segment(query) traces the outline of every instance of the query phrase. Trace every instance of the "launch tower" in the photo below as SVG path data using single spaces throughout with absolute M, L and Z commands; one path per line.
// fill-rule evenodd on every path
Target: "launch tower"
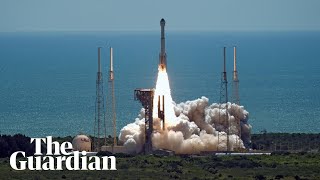
M 233 48 L 234 52 L 234 60 L 233 62 L 234 66 L 233 75 L 232 92 L 232 102 L 238 105 L 240 105 L 239 88 L 239 83 L 237 67 L 236 60 L 236 47 Z M 237 121 L 238 133 L 239 138 L 238 142 L 240 143 L 241 135 L 241 124 L 240 119 L 238 123 Z
M 107 106 L 107 112 L 106 110 L 107 118 L 108 122 L 112 122 L 113 138 L 113 146 L 117 146 L 117 141 L 116 118 L 116 106 L 114 81 L 114 77 L 113 58 L 113 49 L 114 48 L 110 47 L 110 65 L 108 83 L 108 87 Z M 109 99 L 110 98 L 112 99 Z M 112 121 L 109 121 L 110 120 Z
M 154 89 L 136 89 L 135 92 L 134 90 L 135 100 L 139 100 L 144 108 L 145 110 L 145 137 L 144 152 L 145 154 L 149 154 L 152 153 L 152 143 L 153 123 L 153 103 L 154 93 Z
M 100 147 L 104 144 L 106 144 L 106 127 L 104 105 L 105 102 L 103 90 L 103 77 L 101 69 L 101 47 L 99 47 L 98 50 L 98 69 L 96 83 L 96 93 L 95 112 L 94 130 L 93 145 L 93 150 L 96 151 L 101 151 Z
M 226 47 L 224 47 L 223 52 L 224 61 L 223 66 L 223 71 L 221 75 L 221 80 L 220 93 L 219 118 L 219 123 L 221 119 L 221 116 L 220 111 L 222 104 L 225 104 L 226 115 L 227 125 L 226 134 L 227 132 L 227 151 L 230 151 L 229 146 L 229 133 L 230 127 L 228 113 L 228 84 L 227 80 L 226 65 Z M 219 133 L 218 136 L 218 144 L 217 148 L 219 145 Z
M 238 105 L 240 105 L 239 90 L 239 82 L 237 69 L 236 58 L 236 47 L 234 47 L 234 63 L 233 61 L 234 65 L 233 78 L 233 83 L 232 88 L 233 86 L 232 102 Z

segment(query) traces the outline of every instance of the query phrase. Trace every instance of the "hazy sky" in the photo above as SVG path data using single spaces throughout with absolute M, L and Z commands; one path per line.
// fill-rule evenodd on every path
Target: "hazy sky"
M 115 0 L 0 0 L 0 31 L 4 31 L 8 32 L 15 31 L 105 31 L 122 30 L 126 31 L 135 30 L 142 30 L 151 31 L 159 29 L 159 21 L 162 17 L 166 19 L 168 30 L 178 30 L 195 31 L 199 30 L 210 31 L 222 31 L 226 30 L 237 31 L 248 30 L 252 31 L 259 30 L 265 31 L 276 30 L 320 30 L 320 0 L 211 0 Z

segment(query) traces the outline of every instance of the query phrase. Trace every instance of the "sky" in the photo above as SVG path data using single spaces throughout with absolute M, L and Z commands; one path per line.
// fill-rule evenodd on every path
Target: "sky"
M 0 32 L 18 32 L 41 31 L 157 31 L 159 27 L 159 20 L 165 17 L 167 24 L 167 29 L 173 31 L 320 31 L 320 0 L 197 0 L 103 0 L 0 0 Z

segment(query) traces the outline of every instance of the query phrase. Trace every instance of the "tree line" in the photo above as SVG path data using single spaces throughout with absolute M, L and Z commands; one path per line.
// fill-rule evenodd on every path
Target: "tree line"
M 34 143 L 30 144 L 30 140 L 31 138 L 21 134 L 16 134 L 12 136 L 10 135 L 0 135 L 0 158 L 9 157 L 11 156 L 11 154 L 17 151 L 24 151 L 26 154 L 26 156 L 30 156 L 34 154 L 35 150 Z

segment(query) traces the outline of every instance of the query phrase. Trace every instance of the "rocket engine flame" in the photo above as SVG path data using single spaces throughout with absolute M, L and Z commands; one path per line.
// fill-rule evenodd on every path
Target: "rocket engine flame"
M 176 118 L 174 111 L 174 106 L 171 94 L 171 90 L 170 88 L 168 75 L 165 68 L 164 69 L 159 66 L 159 70 L 157 80 L 156 85 L 153 102 L 153 117 L 156 118 L 160 118 L 158 115 L 158 99 L 159 95 L 160 97 L 164 96 L 164 104 L 165 122 L 165 126 L 169 126 L 174 125 L 174 121 Z M 162 107 L 162 98 L 160 101 L 160 110 Z

